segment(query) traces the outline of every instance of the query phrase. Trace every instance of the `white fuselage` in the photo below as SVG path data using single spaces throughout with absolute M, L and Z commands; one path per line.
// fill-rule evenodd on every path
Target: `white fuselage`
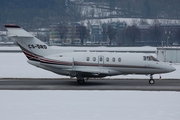
M 30 63 L 34 65 L 54 72 L 58 74 L 64 75 L 68 75 L 75 78 L 78 73 L 79 72 L 83 73 L 83 77 L 101 77 L 117 75 L 128 74 L 156 74 L 169 72 L 174 70 L 174 68 L 168 63 L 161 62 L 152 60 L 144 60 L 143 57 L 147 57 L 148 55 L 147 54 L 139 53 L 127 53 L 107 52 L 91 52 L 88 51 L 84 52 L 73 52 L 58 54 L 53 55 L 42 58 L 40 58 L 40 62 L 36 62 L 29 60 L 29 64 Z

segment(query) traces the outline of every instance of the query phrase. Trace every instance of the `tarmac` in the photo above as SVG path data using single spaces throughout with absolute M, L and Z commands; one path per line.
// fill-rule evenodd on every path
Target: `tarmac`
M 171 79 L 159 80 L 155 80 L 155 84 L 151 85 L 149 84 L 149 80 L 147 79 L 91 79 L 87 81 L 86 82 L 84 85 L 79 85 L 76 80 L 77 79 L 56 79 L 46 78 L 48 79 L 40 78 L 0 78 L 0 90 L 128 90 L 147 91 L 180 91 L 180 79 Z

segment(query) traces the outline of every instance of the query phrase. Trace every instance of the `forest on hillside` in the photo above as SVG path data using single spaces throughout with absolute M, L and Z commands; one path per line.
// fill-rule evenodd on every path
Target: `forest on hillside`
M 131 17 L 132 15 L 136 17 L 137 16 L 144 18 L 179 18 L 180 12 L 179 13 L 180 9 L 179 7 L 180 5 L 180 1 L 178 0 L 96 0 L 96 2 L 98 2 L 102 3 L 103 1 L 107 3 L 108 3 L 110 9 L 113 10 L 119 10 L 123 12 Z M 88 0 L 86 1 L 91 1 L 93 2 L 95 0 Z
M 67 21 L 73 22 L 86 19 L 99 18 L 115 17 L 146 18 L 144 19 L 150 18 L 155 19 L 159 18 L 178 19 L 180 18 L 180 0 L 30 0 L 1 0 L 0 5 L 0 24 L 11 23 L 15 23 L 21 25 L 25 27 L 47 27 L 51 23 L 56 22 L 69 22 Z M 102 14 L 106 12 L 109 14 Z

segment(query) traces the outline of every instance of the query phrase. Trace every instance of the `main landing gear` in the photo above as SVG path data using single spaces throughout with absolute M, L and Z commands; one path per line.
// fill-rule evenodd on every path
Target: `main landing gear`
M 85 84 L 85 82 L 84 78 L 77 78 L 77 81 L 79 85 L 81 85 Z
M 151 73 L 150 76 L 149 84 L 153 85 L 155 82 L 154 78 L 153 80 L 153 75 Z
M 85 83 L 89 78 L 86 79 L 82 78 L 77 78 L 77 81 L 79 85 L 84 85 Z

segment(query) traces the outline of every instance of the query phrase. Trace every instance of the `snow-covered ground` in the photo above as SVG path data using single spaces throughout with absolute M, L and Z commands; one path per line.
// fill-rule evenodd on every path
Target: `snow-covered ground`
M 0 90 L 0 120 L 51 120 L 104 120 L 120 120 L 118 119 L 127 120 L 179 120 L 180 116 L 180 92 L 167 92 L 133 91 L 33 91 L 18 91 Z M 0 69 L 0 78 L 56 78 L 65 77 L 40 69 L 28 64 L 26 58 L 23 53 L 0 53 L 0 62 L 1 60 Z M 173 66 L 177 69 L 175 72 L 162 75 L 162 78 L 180 78 L 180 64 L 174 64 Z M 149 78 L 149 76 L 143 76 L 130 75 L 126 76 L 116 76 L 116 78 Z M 159 75 L 156 75 L 155 78 L 159 78 Z
M 180 103 L 179 105 L 180 97 L 180 92 L 158 92 L 136 91 L 0 91 L 1 100 L 0 101 L 0 119 L 3 120 L 179 120 L 180 116 Z

